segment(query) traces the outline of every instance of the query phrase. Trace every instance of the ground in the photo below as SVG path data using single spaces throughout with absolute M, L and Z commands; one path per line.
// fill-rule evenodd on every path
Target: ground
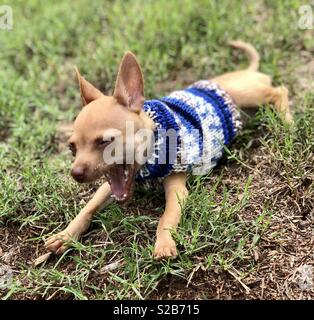
M 13 269 L 13 282 L 7 286 L 1 286 L 0 295 L 3 299 L 160 299 L 164 298 L 175 299 L 314 299 L 313 283 L 314 137 L 314 52 L 313 29 L 303 30 L 298 27 L 300 1 L 252 1 L 245 4 L 241 1 L 175 0 L 149 1 L 57 1 L 32 1 L 13 2 L 14 25 L 12 31 L 0 30 L 0 266 Z M 143 68 L 147 98 L 158 96 L 196 80 L 245 66 L 248 62 L 241 52 L 231 50 L 226 44 L 228 40 L 239 38 L 252 43 L 262 55 L 261 70 L 272 76 L 276 85 L 285 84 L 289 89 L 296 125 L 288 128 L 267 106 L 247 121 L 245 128 L 228 149 L 218 167 L 206 177 L 192 177 L 189 181 L 190 196 L 183 210 L 183 215 L 178 232 L 174 235 L 178 243 L 179 255 L 175 260 L 155 262 L 152 257 L 156 226 L 163 207 L 163 192 L 137 190 L 133 202 L 124 207 L 113 204 L 96 216 L 87 235 L 62 257 L 53 257 L 42 265 L 34 266 L 33 260 L 44 253 L 43 241 L 47 236 L 63 229 L 92 195 L 96 185 L 81 186 L 72 181 L 69 175 L 71 156 L 65 147 L 66 125 L 73 120 L 80 107 L 79 94 L 73 67 L 77 65 L 83 75 L 106 93 L 111 92 L 119 61 L 126 50 L 135 51 Z

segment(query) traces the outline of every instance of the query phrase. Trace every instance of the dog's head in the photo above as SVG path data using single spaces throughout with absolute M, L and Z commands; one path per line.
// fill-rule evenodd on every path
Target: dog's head
M 72 167 L 71 174 L 75 180 L 81 183 L 94 181 L 102 176 L 106 177 L 111 186 L 112 192 L 116 199 L 120 201 L 125 201 L 132 195 L 134 184 L 135 175 L 140 166 L 135 157 L 130 157 L 130 153 L 134 156 L 141 139 L 136 138 L 136 133 L 143 129 L 153 129 L 153 123 L 142 110 L 144 99 L 144 86 L 142 73 L 139 65 L 134 55 L 128 51 L 124 56 L 120 65 L 113 96 L 106 96 L 80 75 L 79 71 L 76 69 L 83 106 L 74 123 L 74 131 L 69 140 L 69 147 L 75 158 Z M 128 142 L 132 138 L 133 144 Z

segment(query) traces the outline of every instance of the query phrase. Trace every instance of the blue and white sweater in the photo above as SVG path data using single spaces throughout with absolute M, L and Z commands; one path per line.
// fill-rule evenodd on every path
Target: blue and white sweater
M 156 129 L 154 133 L 155 141 L 154 147 L 150 158 L 139 171 L 136 177 L 136 181 L 147 181 L 155 179 L 159 180 L 172 173 L 177 172 L 191 172 L 194 174 L 206 174 L 215 166 L 223 153 L 224 147 L 230 144 L 231 140 L 235 137 L 236 133 L 241 127 L 240 114 L 230 96 L 221 88 L 213 82 L 206 80 L 202 80 L 195 83 L 183 90 L 173 92 L 169 95 L 157 100 L 149 100 L 144 102 L 144 111 L 152 118 L 156 125 Z M 175 138 L 171 140 L 165 133 L 169 128 L 171 133 L 175 133 Z

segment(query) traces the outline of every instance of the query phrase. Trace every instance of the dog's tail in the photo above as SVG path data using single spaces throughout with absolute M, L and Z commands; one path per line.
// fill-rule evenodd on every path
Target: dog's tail
M 259 67 L 260 56 L 254 47 L 250 44 L 237 40 L 239 41 L 230 41 L 229 44 L 230 46 L 243 50 L 247 55 L 249 59 L 250 63 L 247 69 L 248 70 L 253 71 L 257 71 Z

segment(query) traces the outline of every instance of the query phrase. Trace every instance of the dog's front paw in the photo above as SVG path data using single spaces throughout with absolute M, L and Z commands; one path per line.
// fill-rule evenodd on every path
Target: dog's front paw
M 58 255 L 60 255 L 64 253 L 71 245 L 72 241 L 77 239 L 77 236 L 71 233 L 69 230 L 65 229 L 64 231 L 60 232 L 59 233 L 48 238 L 45 242 L 45 247 L 50 251 Z
M 177 256 L 177 252 L 176 245 L 173 239 L 171 238 L 169 239 L 157 240 L 155 246 L 155 248 L 153 254 L 154 258 L 157 260 L 169 258 L 174 258 Z

